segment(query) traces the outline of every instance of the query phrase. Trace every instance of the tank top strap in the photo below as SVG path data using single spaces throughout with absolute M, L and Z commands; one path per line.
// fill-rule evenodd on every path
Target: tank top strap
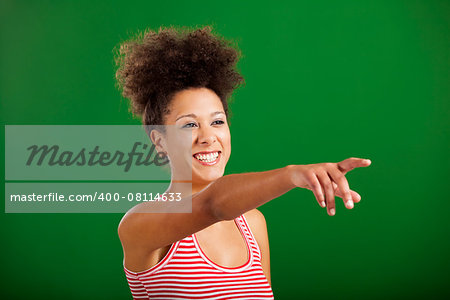
M 238 222 L 237 222 L 241 228 L 244 234 L 247 238 L 248 244 L 249 242 L 249 248 L 253 250 L 252 251 L 254 259 L 261 261 L 261 252 L 258 244 L 256 239 L 253 234 L 251 229 L 243 213 L 242 215 L 237 218 L 236 218 Z

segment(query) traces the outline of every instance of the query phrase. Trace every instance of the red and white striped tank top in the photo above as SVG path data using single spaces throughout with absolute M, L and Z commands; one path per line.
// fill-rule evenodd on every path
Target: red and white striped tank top
M 260 248 L 244 216 L 242 214 L 234 220 L 241 233 L 245 238 L 248 251 L 248 260 L 244 265 L 237 267 L 224 267 L 213 262 L 205 255 L 200 247 L 195 234 L 189 236 L 172 244 L 166 256 L 158 263 L 149 269 L 139 272 L 132 272 L 123 265 L 133 299 L 163 299 L 167 300 L 186 299 L 274 299 L 272 289 L 262 269 Z

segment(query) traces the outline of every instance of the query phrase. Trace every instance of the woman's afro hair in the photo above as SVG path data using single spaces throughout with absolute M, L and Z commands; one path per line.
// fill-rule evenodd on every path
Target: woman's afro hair
M 163 125 L 165 116 L 169 111 L 170 99 L 179 91 L 190 88 L 205 87 L 215 92 L 221 100 L 227 117 L 229 116 L 228 105 L 227 101 L 237 87 L 245 81 L 239 72 L 235 70 L 235 65 L 242 55 L 238 47 L 216 34 L 211 34 L 212 28 L 208 25 L 202 28 L 192 29 L 188 27 L 160 27 L 158 32 L 148 29 L 121 43 L 115 47 L 116 79 L 116 85 L 124 97 L 130 100 L 130 111 L 136 116 L 141 117 L 144 125 Z

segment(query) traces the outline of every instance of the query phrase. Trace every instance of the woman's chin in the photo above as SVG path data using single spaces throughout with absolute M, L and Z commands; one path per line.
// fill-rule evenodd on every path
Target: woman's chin
M 192 180 L 193 182 L 197 181 L 202 182 L 211 182 L 223 176 L 224 173 L 223 160 L 219 155 L 218 161 L 210 163 L 212 165 L 205 165 L 208 163 L 204 163 L 197 161 L 194 157 L 194 161 L 192 167 Z

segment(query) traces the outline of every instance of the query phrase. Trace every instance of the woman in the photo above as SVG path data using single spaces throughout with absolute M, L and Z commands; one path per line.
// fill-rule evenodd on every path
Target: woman
M 150 31 L 121 45 L 117 62 L 119 67 L 116 74 L 123 96 L 130 99 L 133 112 L 142 117 L 144 125 L 164 124 L 171 127 L 171 132 L 149 130 L 150 137 L 157 150 L 167 155 L 170 162 L 172 181 L 166 193 L 180 192 L 192 200 L 192 213 L 140 213 L 148 203 L 138 204 L 125 214 L 119 225 L 118 232 L 124 251 L 124 269 L 134 299 L 274 299 L 271 284 L 268 237 L 264 215 L 256 208 L 296 187 L 311 189 L 321 207 L 326 207 L 330 217 L 335 214 L 335 195 L 344 199 L 347 208 L 351 209 L 361 198 L 357 193 L 351 190 L 344 175 L 352 169 L 371 165 L 369 160 L 350 158 L 337 163 L 325 163 L 305 165 L 290 165 L 270 171 L 228 175 L 222 176 L 231 153 L 231 140 L 228 122 L 229 112 L 227 103 L 234 89 L 244 82 L 243 77 L 234 69 L 240 53 L 225 40 L 211 33 L 211 28 L 207 26 L 196 30 L 167 28 L 160 28 L 158 33 Z M 185 170 L 187 165 L 192 175 L 192 191 L 188 190 L 175 179 Z M 192 144 L 182 150 L 176 146 L 177 134 L 187 134 L 192 135 Z

